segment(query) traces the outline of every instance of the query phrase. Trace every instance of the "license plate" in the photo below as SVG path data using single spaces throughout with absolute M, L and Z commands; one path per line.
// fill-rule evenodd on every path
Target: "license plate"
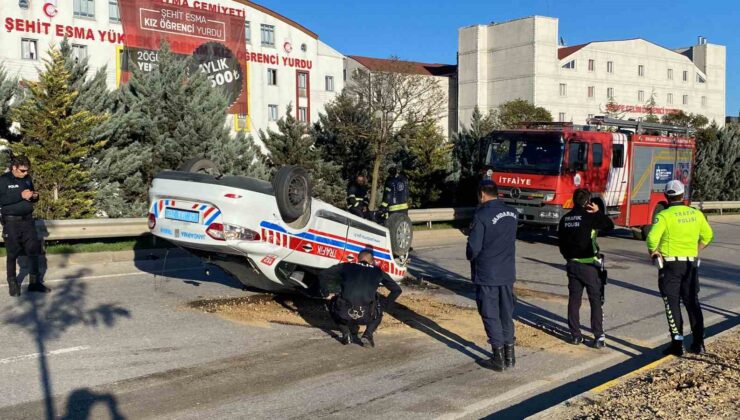
M 169 207 L 165 209 L 165 218 L 168 219 L 186 222 L 193 223 L 199 223 L 200 219 L 200 213 L 196 211 L 184 210 L 177 209 Z

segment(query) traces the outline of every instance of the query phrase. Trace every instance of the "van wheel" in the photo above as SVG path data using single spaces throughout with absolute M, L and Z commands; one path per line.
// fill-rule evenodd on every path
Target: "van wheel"
M 310 213 L 310 208 L 312 191 L 312 187 L 309 175 L 303 168 L 296 166 L 283 166 L 277 172 L 273 180 L 273 187 L 279 211 L 283 220 L 287 223 L 291 223 Z
M 388 218 L 385 224 L 390 233 L 392 253 L 396 256 L 405 256 L 410 250 L 413 238 L 413 226 L 411 220 L 408 215 L 400 213 L 393 213 Z
M 208 159 L 200 157 L 195 157 L 183 162 L 178 169 L 179 171 L 197 173 L 202 173 L 214 175 L 219 175 L 220 171 L 217 165 L 212 161 Z

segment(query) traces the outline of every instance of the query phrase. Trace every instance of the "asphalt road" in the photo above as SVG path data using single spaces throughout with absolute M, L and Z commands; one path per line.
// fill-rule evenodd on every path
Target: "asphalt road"
M 82 266 L 72 265 L 46 273 L 47 283 L 54 288 L 53 294 L 9 299 L 5 285 L 0 288 L 0 419 L 43 418 L 49 412 L 64 418 L 344 418 L 352 416 L 379 418 L 476 418 L 495 413 L 515 417 L 529 415 L 658 357 L 657 348 L 668 339 L 663 304 L 657 292 L 656 271 L 647 260 L 643 243 L 620 237 L 610 237 L 599 240 L 607 256 L 611 282 L 607 289 L 605 317 L 609 348 L 603 351 L 573 347 L 558 340 L 518 349 L 518 368 L 502 374 L 483 369 L 477 362 L 489 356 L 488 346 L 447 331 L 431 320 L 412 326 L 413 333 L 380 337 L 374 350 L 354 346 L 342 347 L 325 330 L 281 325 L 267 327 L 239 324 L 185 307 L 193 300 L 246 295 L 237 283 L 214 271 L 210 277 L 187 260 L 128 262 Z M 551 240 L 525 231 L 518 243 L 518 319 L 559 338 L 566 331 L 565 318 L 567 288 L 561 258 Z M 729 216 L 711 220 L 718 238 L 703 257 L 701 297 L 710 334 L 738 323 L 740 284 L 740 217 Z M 448 246 L 417 248 L 413 272 L 432 286 L 440 299 L 468 306 L 474 305 L 462 241 Z M 581 319 L 588 320 L 586 300 Z

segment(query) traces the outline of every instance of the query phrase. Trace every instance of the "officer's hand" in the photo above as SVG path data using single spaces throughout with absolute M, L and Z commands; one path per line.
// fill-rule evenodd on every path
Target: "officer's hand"
M 657 251 L 653 251 L 650 255 L 651 259 L 662 258 L 662 254 L 659 251 L 655 250 Z
M 22 191 L 21 195 L 23 199 L 28 200 L 29 200 L 33 197 L 34 193 L 30 190 L 26 189 L 27 190 Z
M 589 213 L 595 213 L 599 211 L 599 207 L 598 204 L 591 202 L 585 206 L 586 211 Z

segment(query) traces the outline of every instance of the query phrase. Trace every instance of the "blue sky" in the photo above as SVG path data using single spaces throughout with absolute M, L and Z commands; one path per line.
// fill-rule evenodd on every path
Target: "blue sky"
M 652 1 L 613 0 L 599 1 L 567 0 L 480 1 L 402 0 L 255 0 L 260 4 L 286 16 L 316 32 L 323 41 L 344 54 L 385 58 L 395 55 L 408 60 L 454 64 L 457 50 L 457 30 L 461 27 L 494 21 L 498 22 L 537 14 L 559 18 L 559 32 L 569 46 L 594 40 L 626 39 L 640 37 L 669 48 L 675 48 L 694 45 L 699 34 L 705 36 L 709 42 L 725 45 L 727 49 L 727 115 L 738 115 L 740 110 L 740 4 L 737 0 L 669 1 L 656 0 Z

